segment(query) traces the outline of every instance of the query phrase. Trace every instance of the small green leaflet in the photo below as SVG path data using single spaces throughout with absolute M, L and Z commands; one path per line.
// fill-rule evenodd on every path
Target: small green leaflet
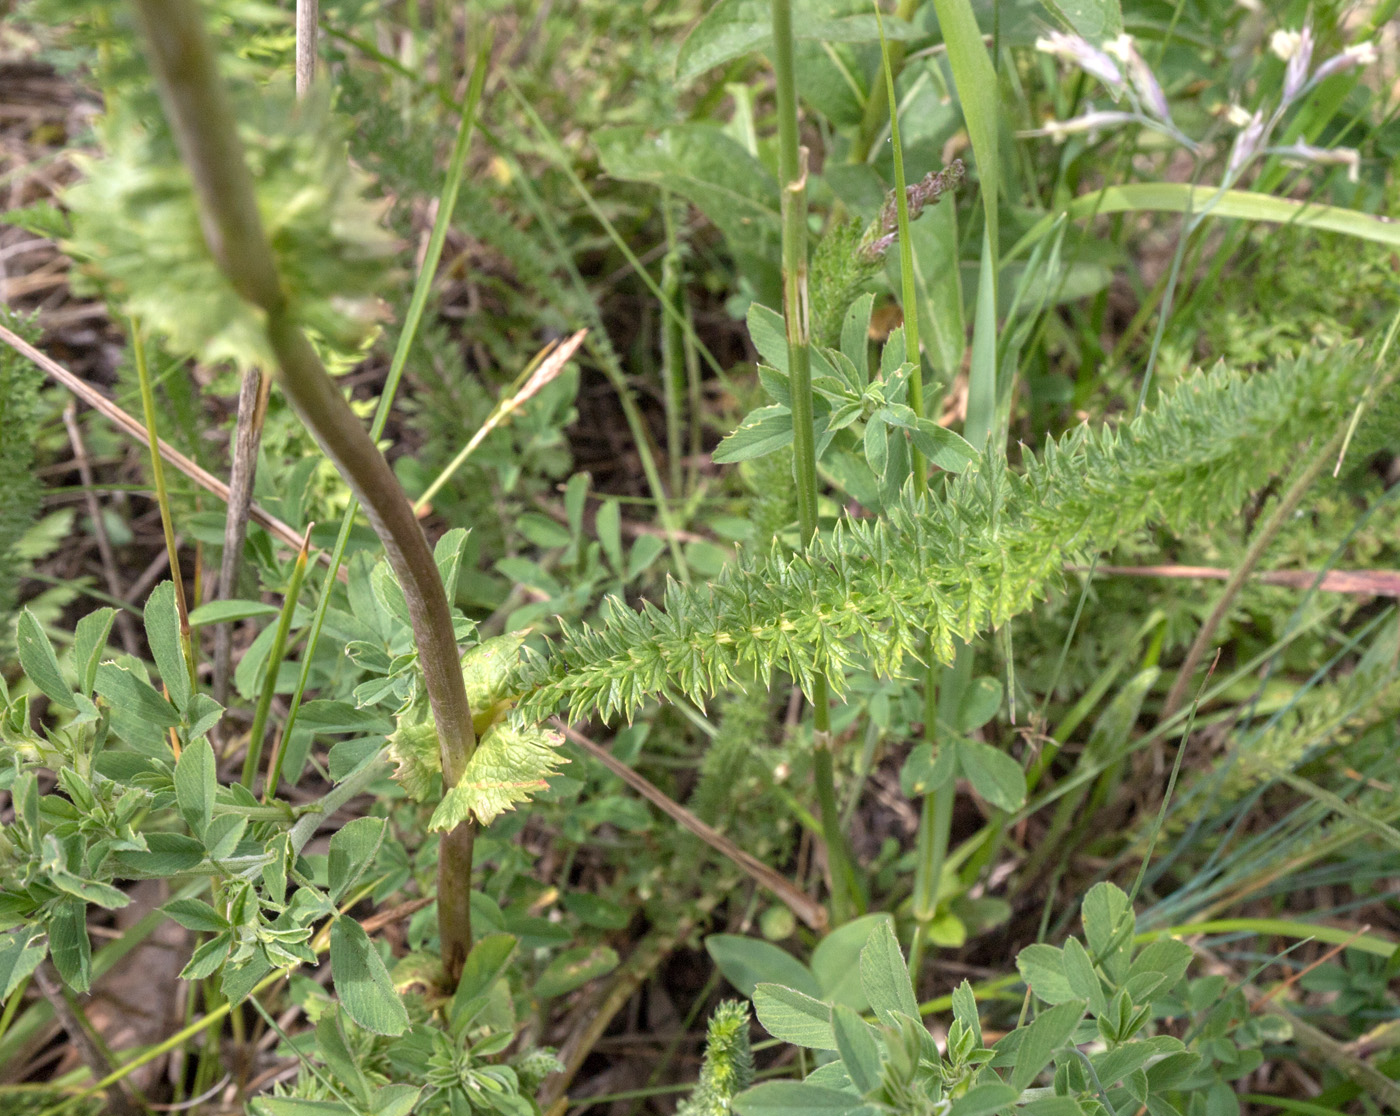
M 488 825 L 502 813 L 547 787 L 547 777 L 555 773 L 559 765 L 568 761 L 557 751 L 563 736 L 539 727 L 520 728 L 503 723 L 493 727 L 479 743 L 460 781 L 446 793 L 430 819 L 429 830 L 451 830 L 473 814 L 482 825 Z

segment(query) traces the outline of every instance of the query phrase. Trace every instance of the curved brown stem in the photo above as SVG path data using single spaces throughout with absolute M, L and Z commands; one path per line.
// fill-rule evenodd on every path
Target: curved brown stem
M 475 736 L 446 595 L 431 551 L 397 479 L 292 316 L 260 218 L 253 183 L 237 133 L 236 123 L 197 4 L 189 0 L 133 0 L 165 110 L 194 183 L 205 239 L 220 268 L 241 296 L 262 310 L 286 396 L 364 508 L 404 592 L 438 736 L 444 785 L 456 785 L 475 747 Z M 454 982 L 470 948 L 471 833 L 452 832 L 441 843 L 439 881 L 450 885 L 439 897 L 439 922 L 444 960 Z

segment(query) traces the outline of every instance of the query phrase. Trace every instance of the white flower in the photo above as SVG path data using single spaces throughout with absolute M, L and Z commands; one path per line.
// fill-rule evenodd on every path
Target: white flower
M 1288 61 L 1294 56 L 1302 40 L 1302 33 L 1297 31 L 1279 29 L 1274 31 L 1270 39 L 1270 50 L 1281 60 Z
M 1252 118 L 1251 114 L 1240 105 L 1231 104 L 1225 112 L 1225 119 L 1231 125 L 1237 128 L 1242 128 L 1248 125 Z

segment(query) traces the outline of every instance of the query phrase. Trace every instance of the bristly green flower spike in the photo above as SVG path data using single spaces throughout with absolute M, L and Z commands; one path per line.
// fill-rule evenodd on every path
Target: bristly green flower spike
M 699 705 L 729 686 L 786 674 L 810 696 L 819 677 L 841 693 L 846 667 L 862 661 L 891 676 L 928 641 L 939 661 L 952 662 L 954 645 L 1025 611 L 1057 581 L 1066 562 L 1106 549 L 1150 523 L 1194 528 L 1237 510 L 1245 498 L 1293 460 L 1299 444 L 1346 421 L 1363 388 L 1369 366 L 1354 347 L 1312 350 L 1269 371 L 1243 376 L 1221 369 L 1189 378 L 1152 411 L 1117 427 L 1079 428 L 1048 444 L 1038 458 L 1027 451 L 1019 474 L 994 457 L 952 479 L 940 495 L 909 491 L 879 520 L 842 519 L 804 553 L 747 553 L 707 586 L 668 585 L 662 609 L 644 601 L 641 612 L 610 599 L 602 627 L 568 628 L 547 655 L 527 658 L 511 679 L 522 721 L 539 721 L 565 706 L 571 718 L 633 716 L 647 701 L 681 694 Z
M 749 1005 L 735 1001 L 724 1001 L 717 1008 L 709 1023 L 705 1055 L 697 1088 L 689 1099 L 681 1104 L 676 1116 L 729 1116 L 732 1098 L 752 1084 L 754 1068 L 749 1035 Z

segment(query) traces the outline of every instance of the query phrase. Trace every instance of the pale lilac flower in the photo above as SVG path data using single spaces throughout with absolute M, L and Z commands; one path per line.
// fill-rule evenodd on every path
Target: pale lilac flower
M 1226 180 L 1230 181 L 1241 171 L 1258 152 L 1265 130 L 1265 121 L 1262 111 L 1256 111 L 1242 130 L 1237 135 L 1230 157 L 1226 172 Z
M 1309 24 L 1304 24 L 1302 31 L 1288 34 L 1296 37 L 1290 53 L 1286 56 L 1286 67 L 1282 96 L 1283 104 L 1291 103 L 1306 86 L 1313 53 L 1314 42 Z
M 1080 36 L 1053 31 L 1048 36 L 1036 39 L 1036 49 L 1053 55 L 1078 67 L 1107 85 L 1116 89 L 1123 87 L 1123 76 L 1118 67 L 1108 55 L 1094 47 Z
M 1270 153 L 1289 159 L 1320 165 L 1337 165 L 1346 167 L 1348 180 L 1354 183 L 1359 181 L 1359 171 L 1360 155 L 1356 149 L 1344 147 L 1330 148 L 1322 148 L 1303 142 L 1299 142 L 1288 146 L 1270 149 Z
M 1104 44 L 1104 52 L 1115 58 L 1123 65 L 1134 90 L 1144 106 L 1149 112 L 1163 122 L 1170 122 L 1170 111 L 1164 92 L 1152 71 L 1136 48 L 1133 38 L 1125 33 Z
M 1048 120 L 1043 127 L 1027 134 L 1049 136 L 1057 143 L 1062 143 L 1069 135 L 1096 131 L 1121 124 L 1139 121 L 1140 117 L 1133 113 L 1118 111 L 1091 111 L 1080 116 L 1064 121 Z
M 1320 82 L 1331 76 L 1356 67 L 1373 64 L 1379 58 L 1374 44 L 1368 41 L 1351 45 L 1320 66 L 1313 77 L 1313 82 Z

